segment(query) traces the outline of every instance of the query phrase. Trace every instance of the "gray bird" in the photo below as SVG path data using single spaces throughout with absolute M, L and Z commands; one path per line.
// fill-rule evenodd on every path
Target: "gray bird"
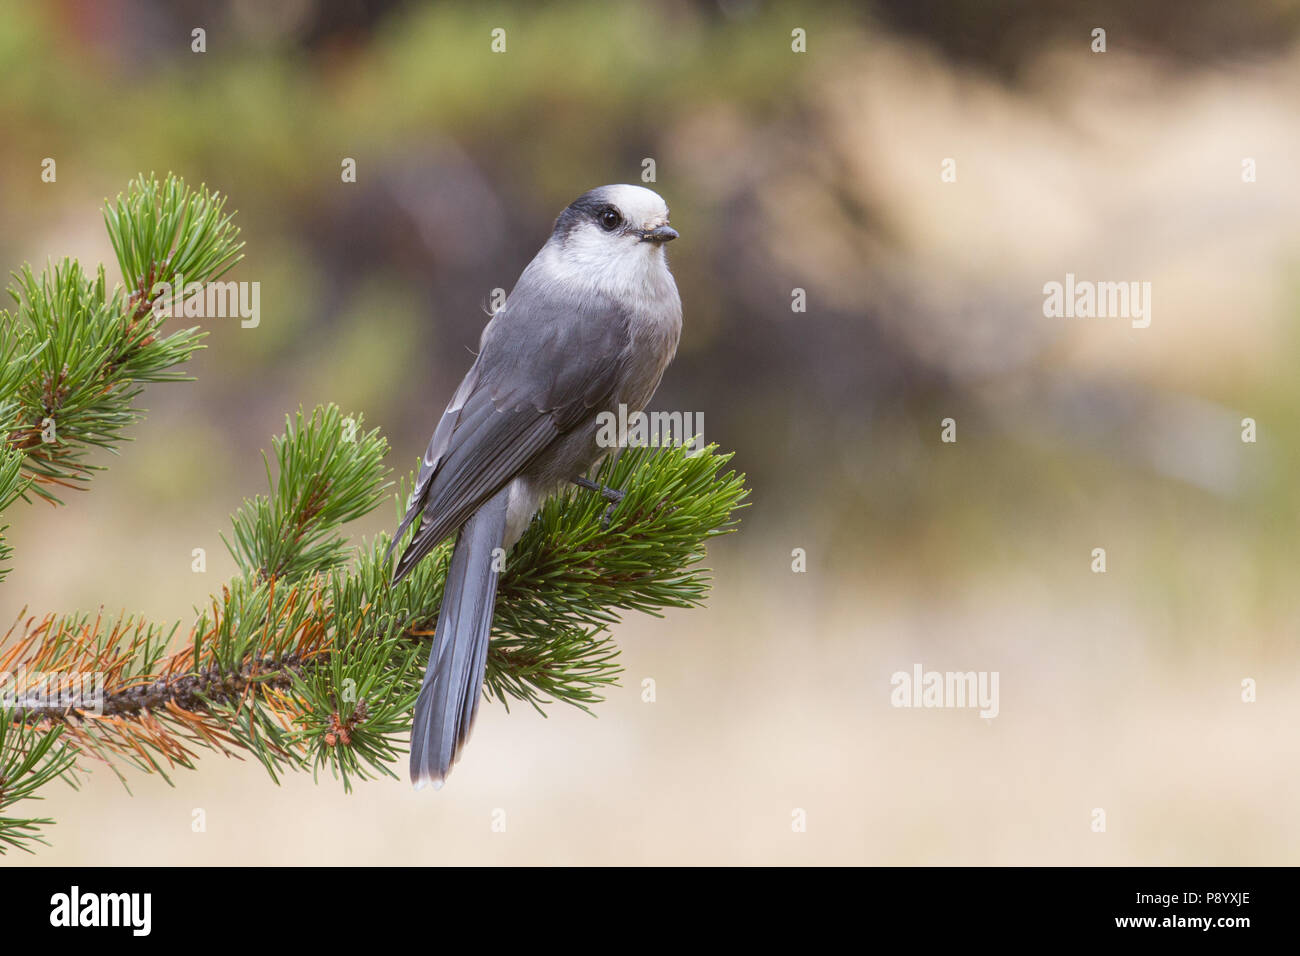
M 506 302 L 484 327 L 478 356 L 446 408 L 429 443 L 407 511 L 394 535 L 394 548 L 412 522 L 417 528 L 395 567 L 394 585 L 439 543 L 459 529 L 423 685 L 415 706 L 410 744 L 410 776 L 417 789 L 430 782 L 439 788 L 470 734 L 481 698 L 498 576 L 494 550 L 514 545 L 545 498 L 570 481 L 597 491 L 616 504 L 622 492 L 597 486 L 581 476 L 609 450 L 597 444 L 597 416 L 626 404 L 628 413 L 643 410 L 675 353 L 681 331 L 681 301 L 662 246 L 679 235 L 669 224 L 669 208 L 656 192 L 634 185 L 609 185 L 589 191 L 563 210 L 546 244 L 524 270 Z

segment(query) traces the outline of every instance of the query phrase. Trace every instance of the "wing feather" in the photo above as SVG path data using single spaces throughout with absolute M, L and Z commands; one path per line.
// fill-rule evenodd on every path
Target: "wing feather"
M 479 356 L 443 415 L 427 449 L 409 507 L 394 539 L 394 545 L 418 516 L 419 526 L 394 570 L 397 581 L 557 439 L 589 416 L 591 408 L 608 403 L 616 388 L 629 339 L 626 311 L 609 302 L 576 301 L 563 297 L 520 296 L 518 287 L 510 300 L 528 302 L 528 307 L 505 307 L 496 314 L 484 331 Z

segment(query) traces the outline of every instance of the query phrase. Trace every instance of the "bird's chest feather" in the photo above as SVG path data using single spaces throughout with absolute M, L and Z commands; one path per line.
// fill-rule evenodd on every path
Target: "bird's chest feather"
M 634 410 L 640 410 L 650 400 L 667 366 L 675 355 L 681 332 L 682 319 L 680 302 L 674 288 L 671 300 L 663 296 L 656 305 L 644 307 L 631 313 L 628 324 L 629 340 L 625 366 L 626 374 L 619 401 Z

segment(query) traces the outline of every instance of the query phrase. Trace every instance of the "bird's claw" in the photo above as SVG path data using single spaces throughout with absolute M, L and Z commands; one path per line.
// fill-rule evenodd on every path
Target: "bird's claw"
M 624 491 L 601 485 L 584 477 L 573 478 L 573 483 L 586 489 L 599 493 L 604 499 L 610 503 L 603 515 L 601 523 L 602 530 L 608 530 L 612 516 L 618 505 L 622 502 L 626 495 Z
M 604 512 L 601 523 L 602 530 L 608 530 L 613 514 L 621 500 L 622 493 L 620 491 L 620 500 L 612 501 Z

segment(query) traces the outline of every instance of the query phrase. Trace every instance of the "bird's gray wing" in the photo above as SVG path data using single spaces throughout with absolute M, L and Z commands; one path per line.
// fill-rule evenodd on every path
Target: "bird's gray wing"
M 408 512 L 399 527 L 397 539 L 418 515 L 420 524 L 394 571 L 398 581 L 421 559 L 556 440 L 588 416 L 592 408 L 609 402 L 626 359 L 629 334 L 626 311 L 613 303 L 554 298 L 527 297 L 525 305 L 501 309 L 485 329 L 478 358 L 448 406 L 427 449 Z
M 388 551 L 390 556 L 410 525 L 421 513 L 428 496 L 430 483 L 450 445 L 451 438 L 467 401 L 472 394 L 478 379 L 479 364 L 476 360 L 457 389 L 439 421 L 424 454 L 414 487 L 408 499 L 407 509 L 394 535 Z

